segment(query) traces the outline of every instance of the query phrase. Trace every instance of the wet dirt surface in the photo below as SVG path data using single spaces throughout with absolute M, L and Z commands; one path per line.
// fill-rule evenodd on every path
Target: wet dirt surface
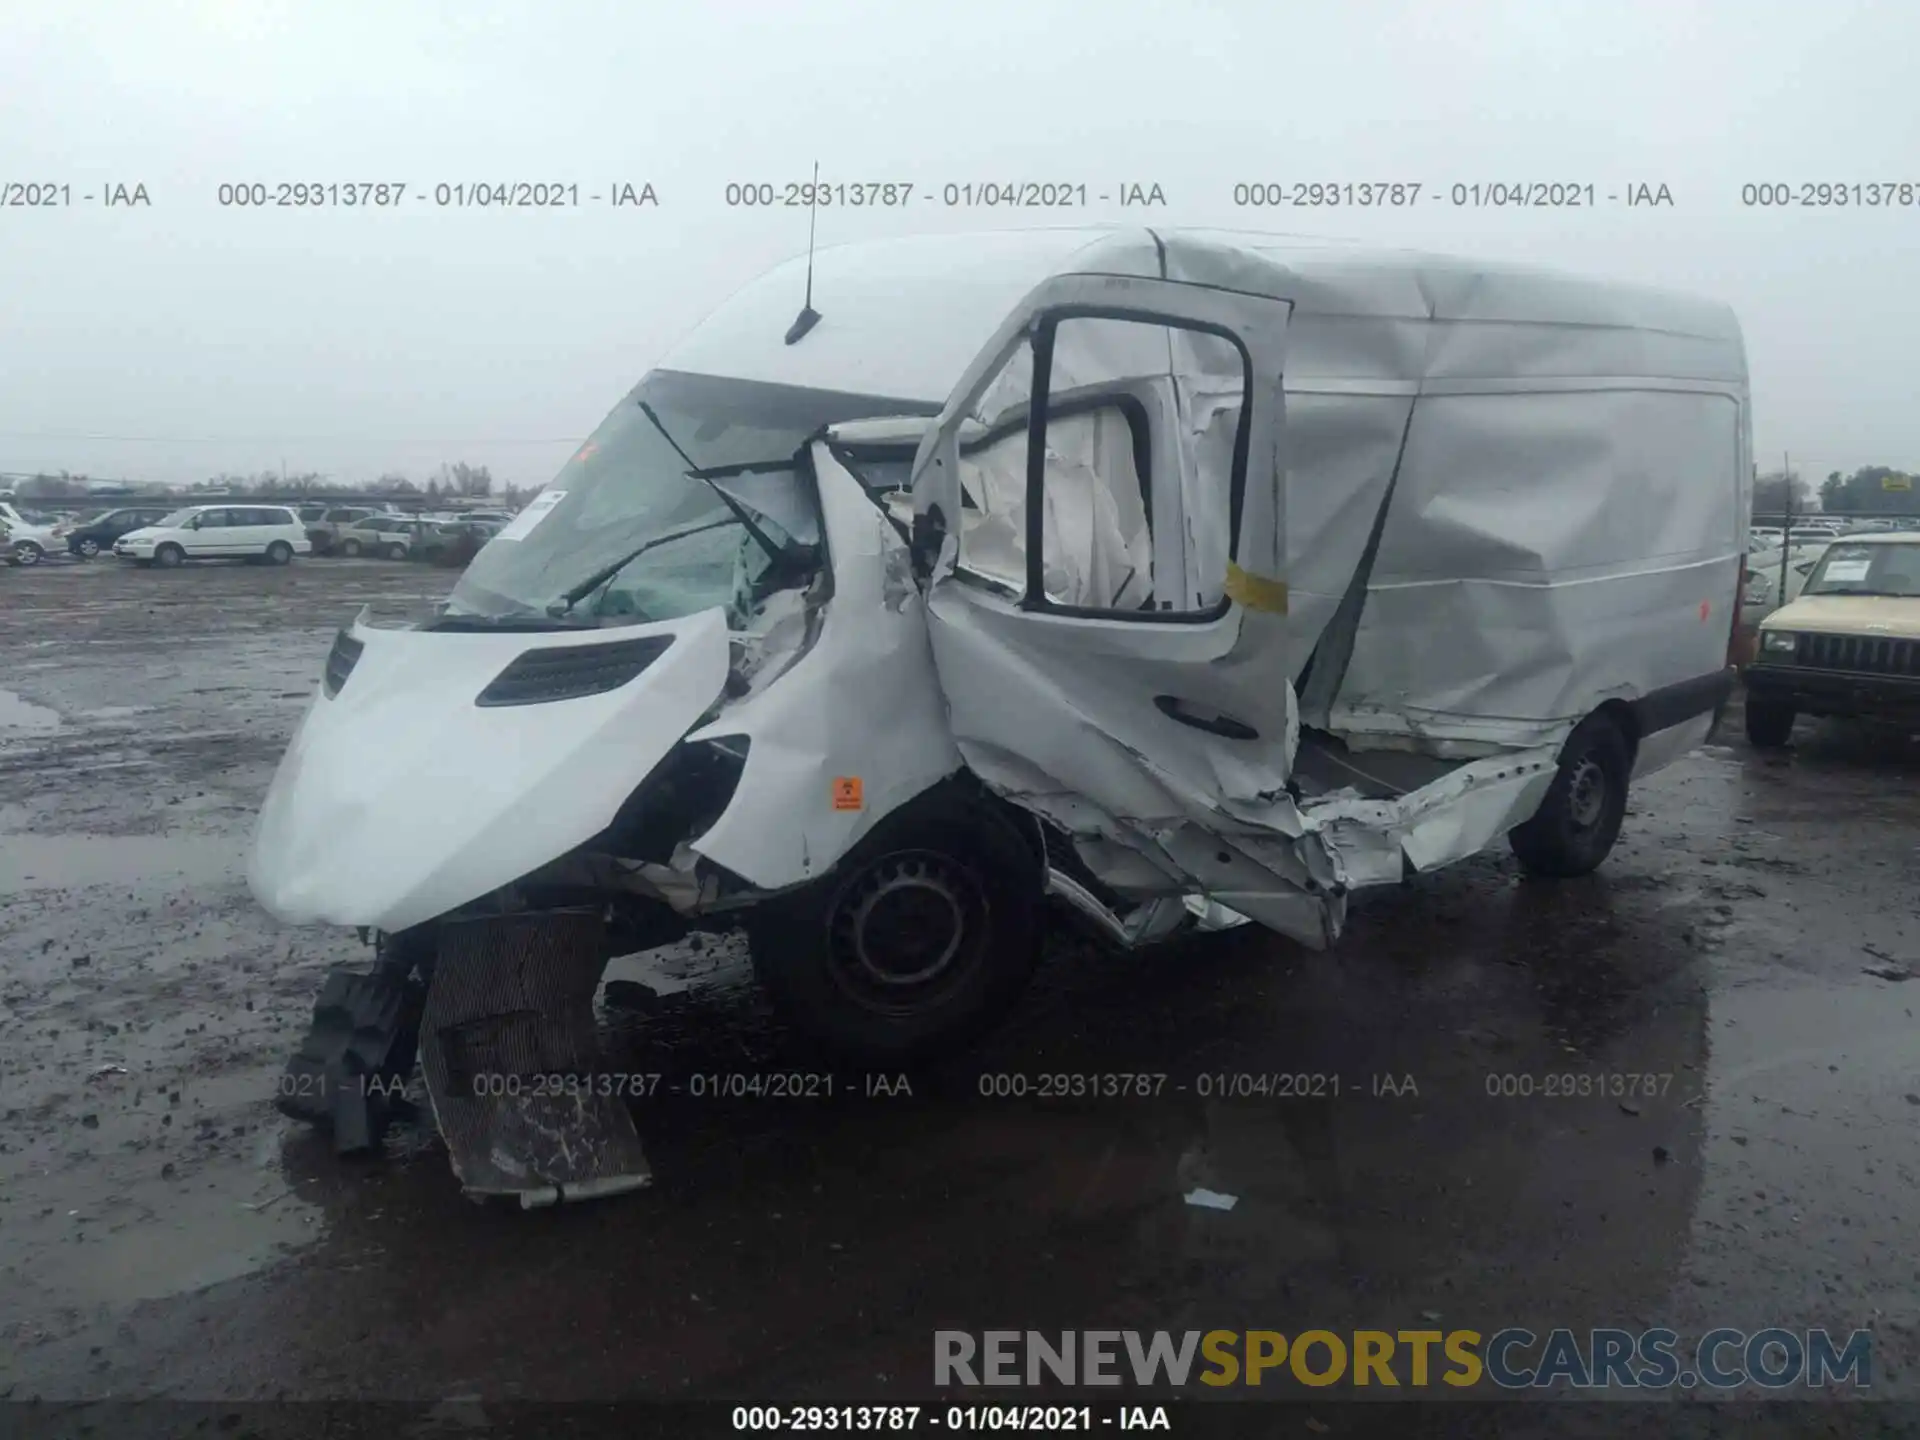
M 338 627 L 367 602 L 399 614 L 446 591 L 445 573 L 379 562 L 307 561 L 282 570 L 217 565 L 163 573 L 65 562 L 0 576 L 0 1398 L 516 1400 L 930 1398 L 933 1330 L 1675 1328 L 1685 1340 L 1713 1327 L 1872 1330 L 1874 1397 L 1920 1399 L 1920 984 L 1899 978 L 1920 966 L 1920 741 L 1804 721 L 1792 752 L 1764 757 L 1740 742 L 1737 709 L 1718 740 L 1636 788 L 1623 842 L 1595 877 L 1525 883 L 1504 851 L 1359 899 L 1342 945 L 1325 956 L 1243 929 L 1116 960 L 1063 937 L 1014 1020 L 964 1060 L 906 1080 L 841 1071 L 809 1098 L 703 1098 L 728 1080 L 820 1068 L 770 1016 L 728 940 L 615 962 L 608 1032 L 624 1070 L 662 1077 L 636 1111 L 655 1177 L 651 1190 L 595 1205 L 524 1214 L 465 1202 L 432 1134 L 402 1130 L 378 1162 L 345 1162 L 271 1107 L 278 1074 L 328 966 L 366 958 L 352 933 L 281 927 L 252 904 L 242 874 L 250 820 Z M 1713 1433 L 1759 1433 L 1706 1406 L 1562 1407 L 1542 1433 Z M 1766 1433 L 1868 1434 L 1908 1408 L 1833 1403 L 1770 1408 Z M 1296 1389 L 1280 1433 L 1374 1434 L 1369 1406 Z M 1130 1076 L 1131 1097 L 1043 1096 L 1074 1076 Z M 1239 1197 L 1229 1212 L 1182 1203 L 1197 1186 Z

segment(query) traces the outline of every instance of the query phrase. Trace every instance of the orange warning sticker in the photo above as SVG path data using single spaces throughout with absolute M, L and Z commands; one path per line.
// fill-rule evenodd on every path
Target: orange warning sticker
M 834 777 L 832 784 L 832 808 L 837 811 L 860 811 L 864 809 L 863 790 L 861 777 Z

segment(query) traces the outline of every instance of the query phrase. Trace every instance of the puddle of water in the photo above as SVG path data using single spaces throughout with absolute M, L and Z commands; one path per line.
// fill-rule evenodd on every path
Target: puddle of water
M 153 712 L 157 707 L 148 705 L 140 706 L 108 706 L 82 711 L 79 718 L 94 720 L 111 720 L 127 718 Z
M 7 834 L 0 838 L 0 894 L 51 888 L 75 888 L 113 884 L 150 887 L 157 883 L 214 883 L 230 879 L 243 867 L 246 844 L 244 837 L 191 835 L 119 836 Z
M 1711 1002 L 1711 1055 L 1700 1193 L 1692 1227 L 1687 1278 L 1673 1296 L 1674 1319 L 1688 1325 L 1737 1324 L 1728 1314 L 1766 1324 L 1794 1315 L 1796 1324 L 1853 1326 L 1874 1315 L 1898 1316 L 1909 1328 L 1920 1311 L 1920 1272 L 1913 1269 L 1907 1223 L 1914 1175 L 1920 1171 L 1920 1076 L 1920 984 L 1870 983 L 1775 990 L 1756 987 L 1717 990 Z
M 54 732 L 61 728 L 62 721 L 58 711 L 28 701 L 13 691 L 0 689 L 0 731 L 41 734 Z
M 279 1171 L 241 1162 L 200 1171 L 193 1186 L 154 1187 L 97 1201 L 69 1223 L 86 1236 L 86 1243 L 63 1247 L 49 1276 L 69 1303 L 120 1307 L 198 1290 L 260 1270 L 290 1250 L 319 1238 L 320 1208 L 290 1193 Z

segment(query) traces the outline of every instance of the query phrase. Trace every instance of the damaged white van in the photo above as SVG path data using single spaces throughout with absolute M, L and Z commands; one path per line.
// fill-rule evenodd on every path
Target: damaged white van
M 1598 866 L 1619 833 L 1629 783 L 1705 739 L 1729 691 L 1751 475 L 1747 372 L 1736 318 L 1719 304 L 1526 269 L 1221 232 L 1046 229 L 837 246 L 775 270 L 725 303 L 627 396 L 532 505 L 481 551 L 435 619 L 408 629 L 355 622 L 343 632 L 263 807 L 250 872 L 255 895 L 278 918 L 359 927 L 378 942 L 373 967 L 330 977 L 281 1099 L 352 1149 L 378 1135 L 384 1091 L 419 1060 L 435 1116 L 468 1189 L 539 1203 L 632 1187 L 647 1176 L 623 1098 L 596 1057 L 592 999 L 606 961 L 704 929 L 745 928 L 759 979 L 801 1027 L 851 1055 L 898 1061 L 972 1034 L 1006 1008 L 1032 972 L 1049 913 L 1076 915 L 1124 946 L 1240 916 L 1318 949 L 1340 935 L 1349 892 L 1450 863 L 1506 838 L 1528 871 L 1573 876 Z M 396 783 L 339 785 L 371 767 Z

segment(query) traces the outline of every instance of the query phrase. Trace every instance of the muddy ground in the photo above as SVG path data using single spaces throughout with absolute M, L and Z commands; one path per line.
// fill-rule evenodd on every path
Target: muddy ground
M 887 1095 L 843 1074 L 831 1100 L 695 1100 L 689 1076 L 813 1066 L 751 990 L 737 948 L 723 943 L 614 966 L 657 992 L 650 1014 L 609 1011 L 610 1034 L 630 1068 L 667 1077 L 638 1115 L 656 1177 L 651 1191 L 581 1208 L 522 1215 L 465 1202 L 432 1134 L 402 1131 L 380 1161 L 343 1162 L 269 1103 L 326 967 L 365 956 L 353 934 L 281 927 L 251 903 L 241 870 L 251 816 L 314 684 L 332 632 L 366 602 L 400 614 L 445 592 L 444 573 L 369 560 L 147 572 L 96 561 L 0 572 L 0 1389 L 7 1398 L 380 1399 L 466 1407 L 467 1424 L 513 1400 L 927 1398 L 934 1329 L 1642 1327 L 1873 1330 L 1873 1395 L 1920 1398 L 1920 985 L 1897 978 L 1920 965 L 1920 742 L 1805 721 L 1790 754 L 1766 758 L 1725 736 L 1637 789 L 1623 842 L 1600 874 L 1571 883 L 1523 882 L 1504 852 L 1362 899 L 1339 950 L 1320 957 L 1246 929 L 1117 960 L 1064 941 L 1012 1023 L 974 1054 Z M 994 1075 L 1164 1074 L 1156 1099 L 984 1098 Z M 1863 1433 L 1913 1411 L 1832 1401 L 1767 1411 L 1778 1433 Z M 1204 1098 L 1205 1075 L 1337 1076 L 1338 1099 Z M 1363 1433 L 1378 1415 L 1343 1391 L 1306 1395 L 1273 1433 Z M 1658 1434 L 1733 1423 L 1685 1404 L 1628 1407 Z M 1633 1096 L 1539 1094 L 1567 1073 L 1635 1077 Z M 1613 1433 L 1625 1422 L 1562 1406 L 1541 1423 L 1562 1433 Z M 1182 1203 L 1196 1186 L 1239 1197 L 1225 1213 Z

